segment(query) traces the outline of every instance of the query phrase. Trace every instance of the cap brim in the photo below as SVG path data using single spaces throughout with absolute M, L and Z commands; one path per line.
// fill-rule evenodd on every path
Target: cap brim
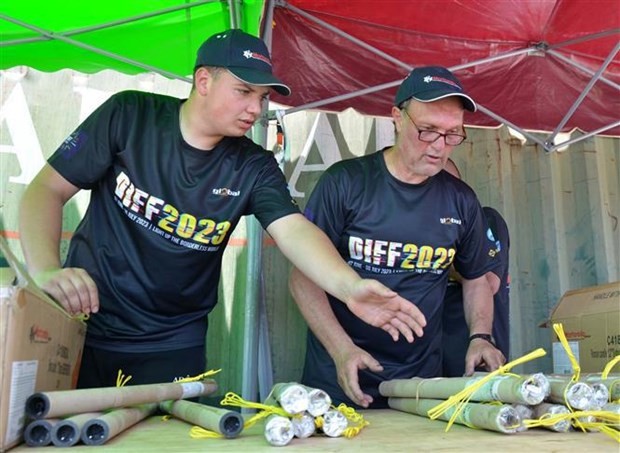
M 424 103 L 433 102 L 445 98 L 453 96 L 457 96 L 463 98 L 462 102 L 465 109 L 471 112 L 475 112 L 477 108 L 476 104 L 471 97 L 463 93 L 451 91 L 437 90 L 427 91 L 420 95 L 416 96 L 412 96 L 412 98 Z
M 284 96 L 289 96 L 291 93 L 291 89 L 281 81 L 271 74 L 266 72 L 244 68 L 228 67 L 226 69 L 235 77 L 245 83 L 258 86 L 267 86 L 273 88 L 275 91 Z

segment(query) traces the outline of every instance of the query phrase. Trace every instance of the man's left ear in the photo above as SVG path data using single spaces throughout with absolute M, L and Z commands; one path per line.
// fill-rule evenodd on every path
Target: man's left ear
M 205 67 L 199 67 L 194 73 L 194 84 L 196 88 L 199 93 L 204 95 L 206 92 L 208 82 L 211 76 L 210 71 Z
M 397 106 L 393 106 L 391 112 L 391 113 L 395 127 L 397 132 L 401 132 L 400 131 L 402 127 L 402 112 Z

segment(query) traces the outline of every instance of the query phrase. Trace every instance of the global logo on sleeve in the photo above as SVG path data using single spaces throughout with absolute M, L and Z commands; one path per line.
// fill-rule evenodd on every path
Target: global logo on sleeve
M 66 159 L 70 159 L 76 155 L 77 153 L 87 141 L 87 136 L 85 132 L 81 131 L 75 131 L 65 139 L 63 143 L 60 146 L 60 153 L 62 157 Z
M 235 191 L 224 187 L 225 188 L 213 189 L 212 192 L 213 194 L 218 196 L 227 197 L 229 196 L 236 197 L 240 195 L 240 191 L 239 190 Z

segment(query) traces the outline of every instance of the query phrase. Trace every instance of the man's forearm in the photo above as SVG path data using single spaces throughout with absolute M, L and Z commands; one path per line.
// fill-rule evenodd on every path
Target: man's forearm
M 469 328 L 470 334 L 479 333 L 489 334 L 492 332 L 493 316 L 493 298 L 489 284 L 485 276 L 476 279 L 470 280 L 463 279 L 462 283 L 465 318 Z
M 347 265 L 326 235 L 318 228 L 299 214 L 294 214 L 275 221 L 268 227 L 268 231 L 274 238 L 279 248 L 292 263 L 296 267 L 313 282 L 320 286 L 324 290 L 345 303 L 348 301 L 354 283 L 361 279 L 357 273 Z

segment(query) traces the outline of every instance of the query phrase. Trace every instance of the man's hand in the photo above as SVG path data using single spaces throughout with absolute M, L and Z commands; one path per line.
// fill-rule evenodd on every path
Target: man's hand
M 84 269 L 76 268 L 64 268 L 41 271 L 35 274 L 33 278 L 39 287 L 47 293 L 59 303 L 69 314 L 74 315 L 80 313 L 88 314 L 93 313 L 97 313 L 99 309 L 98 291 L 95 283 L 88 273 Z
M 505 359 L 501 351 L 493 346 L 491 343 L 484 339 L 475 338 L 471 341 L 465 359 L 465 375 L 470 376 L 473 374 L 477 366 L 484 366 L 487 371 L 493 371 L 497 369 L 505 363 Z
M 358 371 L 364 369 L 369 369 L 374 372 L 380 372 L 384 370 L 381 364 L 365 351 L 351 343 L 350 347 L 341 349 L 338 354 L 334 359 L 337 371 L 338 383 L 351 400 L 360 406 L 367 408 L 373 402 L 373 398 L 362 391 L 359 385 L 359 380 Z
M 355 285 L 354 290 L 346 302 L 347 306 L 351 312 L 366 323 L 384 330 L 391 335 L 394 341 L 398 340 L 400 333 L 404 336 L 410 344 L 414 341 L 414 334 L 418 337 L 423 336 L 423 329 L 426 325 L 426 319 L 420 310 L 412 303 L 403 298 L 376 280 L 362 279 Z

